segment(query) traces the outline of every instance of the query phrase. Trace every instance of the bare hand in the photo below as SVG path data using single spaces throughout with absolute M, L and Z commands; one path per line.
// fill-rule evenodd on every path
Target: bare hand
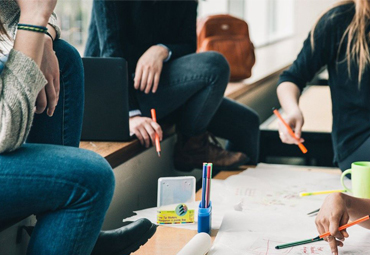
M 168 50 L 161 46 L 156 45 L 151 47 L 142 55 L 138 61 L 136 68 L 135 74 L 134 87 L 135 89 L 139 89 L 147 94 L 151 91 L 154 93 L 157 91 L 161 73 L 163 65 L 163 60 L 167 58 L 168 54 Z
M 326 232 L 331 232 L 331 236 L 323 239 L 329 243 L 333 255 L 338 255 L 338 246 L 342 248 L 344 239 L 349 237 L 349 236 L 346 230 L 338 231 L 338 228 L 342 225 L 347 224 L 349 220 L 349 215 L 347 209 L 345 198 L 345 195 L 341 193 L 333 193 L 328 196 L 325 200 L 317 216 L 315 221 L 317 229 L 320 235 Z
M 130 132 L 135 134 L 138 139 L 139 139 L 140 143 L 146 147 L 147 149 L 150 145 L 150 139 L 153 145 L 154 143 L 155 145 L 155 134 L 157 133 L 161 142 L 163 135 L 162 130 L 159 124 L 153 121 L 150 118 L 138 116 L 137 116 L 129 118 L 129 122 Z
M 40 68 L 44 75 L 48 83 L 47 84 L 44 89 L 41 90 L 37 98 L 36 103 L 36 114 L 41 114 L 44 110 L 48 106 L 47 113 L 50 117 L 54 114 L 55 108 L 58 102 L 60 89 L 60 84 L 59 67 L 58 60 L 52 47 L 52 42 L 50 37 L 45 37 L 45 44 L 43 56 Z
M 279 135 L 282 142 L 288 144 L 294 144 L 303 143 L 304 141 L 305 140 L 301 138 L 301 133 L 302 127 L 304 123 L 304 119 L 301 111 L 299 109 L 295 111 L 288 114 L 285 119 L 286 123 L 291 127 L 295 134 L 295 135 L 298 139 L 298 140 L 292 137 L 289 133 L 287 129 L 284 124 L 279 121 L 278 124 Z

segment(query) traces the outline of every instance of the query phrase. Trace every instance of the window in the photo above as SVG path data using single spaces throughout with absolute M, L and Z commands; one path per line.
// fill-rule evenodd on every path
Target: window
M 283 38 L 293 35 L 294 31 L 294 0 L 208 0 L 204 1 L 200 1 L 199 4 L 198 16 L 202 17 L 206 15 L 215 14 L 228 13 L 236 17 L 246 20 L 249 26 L 251 38 L 256 47 L 274 42 Z
M 62 38 L 72 44 L 80 53 L 82 55 L 84 50 L 87 38 L 88 32 L 88 26 L 89 26 L 92 7 L 92 0 L 76 0 L 72 1 L 59 1 L 56 8 L 55 12 L 57 13 L 60 27 L 62 31 Z
M 199 0 L 198 17 L 215 14 L 224 14 L 228 13 L 239 18 L 244 19 L 248 22 L 250 31 L 251 38 L 256 47 L 271 43 L 291 35 L 294 33 L 293 17 L 294 11 L 294 0 Z M 88 28 L 90 20 L 92 5 L 92 0 L 76 0 L 72 1 L 59 1 L 56 10 L 62 31 L 62 38 L 76 47 L 82 55 L 84 50 L 88 33 Z

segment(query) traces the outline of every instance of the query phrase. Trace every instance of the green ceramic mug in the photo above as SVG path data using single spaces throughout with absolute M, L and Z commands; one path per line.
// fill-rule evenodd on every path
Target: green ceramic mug
M 351 169 L 348 169 L 343 172 L 341 176 L 341 183 L 344 188 L 350 192 L 356 197 L 363 198 L 370 198 L 370 162 L 366 161 L 360 161 L 358 162 L 353 162 L 351 166 Z M 345 186 L 344 181 L 344 176 L 351 173 L 352 189 L 349 189 L 349 188 Z

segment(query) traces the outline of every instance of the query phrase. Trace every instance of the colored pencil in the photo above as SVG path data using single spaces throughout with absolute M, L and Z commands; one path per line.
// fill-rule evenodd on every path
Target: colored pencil
M 341 231 L 350 227 L 356 225 L 365 221 L 369 220 L 370 216 L 370 215 L 367 215 L 354 221 L 346 224 L 339 227 L 338 230 Z M 314 238 L 311 240 L 316 240 L 318 239 L 327 237 L 331 235 L 330 232 L 327 232 Z
M 156 150 L 159 158 L 160 156 L 161 158 L 161 150 L 159 137 L 157 133 L 155 135 L 155 140 Z M 151 113 L 152 119 L 154 122 L 157 122 L 156 117 L 156 113 L 155 109 L 151 109 Z
M 330 232 L 327 232 L 314 238 L 285 244 L 276 246 L 275 249 L 282 249 L 296 246 L 309 243 L 316 242 L 324 240 L 323 238 L 327 237 L 331 235 Z M 363 217 L 352 222 L 346 224 L 339 227 L 338 230 L 341 231 L 355 225 L 363 222 L 370 219 L 370 215 L 367 215 Z
M 298 195 L 301 197 L 307 196 L 318 195 L 325 194 L 334 193 L 347 192 L 347 190 L 327 190 L 325 191 L 306 192 L 302 192 Z
M 206 184 L 206 201 L 205 205 L 207 209 L 209 207 L 210 195 L 210 181 L 211 171 L 211 167 L 208 163 L 207 167 L 207 171 Z
M 317 209 L 311 212 L 307 213 L 307 215 L 311 215 L 310 216 L 319 212 L 320 211 L 320 207 L 319 209 Z
M 299 140 L 295 135 L 292 129 L 291 128 L 285 121 L 280 114 L 277 109 L 273 109 L 273 113 L 278 117 L 283 124 L 284 124 L 288 131 L 291 136 L 298 141 L 299 141 Z M 303 144 L 299 142 L 298 145 L 298 146 L 304 154 L 307 153 L 307 149 Z
M 207 169 L 207 163 L 203 163 L 202 181 L 202 193 L 201 204 L 201 208 L 206 208 L 205 199 L 206 201 L 206 185 Z
M 276 246 L 275 249 L 283 249 L 296 246 L 305 244 L 321 241 L 324 239 L 317 240 L 309 239 L 305 239 L 307 240 L 296 241 L 298 242 L 293 242 L 281 245 Z

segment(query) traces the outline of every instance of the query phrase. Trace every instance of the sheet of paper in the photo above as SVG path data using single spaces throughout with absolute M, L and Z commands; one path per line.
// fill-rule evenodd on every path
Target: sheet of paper
M 277 255 L 281 254 L 298 255 L 307 254 L 324 255 L 331 254 L 329 246 L 325 241 L 288 248 L 280 250 L 275 249 L 276 245 L 302 240 L 315 237 L 317 234 L 312 218 L 300 218 L 290 217 L 272 212 L 266 213 L 263 218 L 257 213 L 234 212 L 236 211 L 225 214 L 222 224 L 212 247 L 208 255 Z M 341 255 L 361 255 L 368 254 L 370 250 L 370 232 L 358 226 L 354 226 L 347 230 L 352 238 L 347 239 L 344 243 L 344 247 L 339 249 Z
M 312 238 L 318 235 L 314 221 L 315 217 L 308 217 L 307 213 L 319 208 L 327 195 L 322 195 L 299 197 L 300 192 L 341 189 L 339 174 L 316 172 L 314 168 L 310 170 L 306 167 L 261 164 L 254 169 L 249 169 L 238 175 L 232 176 L 225 180 L 223 184 L 223 195 L 219 195 L 217 202 L 233 205 L 234 212 L 226 212 L 225 216 L 213 246 L 209 254 L 214 255 L 228 254 L 233 255 L 244 254 L 274 254 L 330 254 L 329 246 L 324 241 L 281 250 L 275 250 L 276 245 Z M 348 231 L 352 238 L 345 240 L 345 247 L 341 249 L 341 254 L 366 254 L 370 249 L 370 231 L 355 225 Z

